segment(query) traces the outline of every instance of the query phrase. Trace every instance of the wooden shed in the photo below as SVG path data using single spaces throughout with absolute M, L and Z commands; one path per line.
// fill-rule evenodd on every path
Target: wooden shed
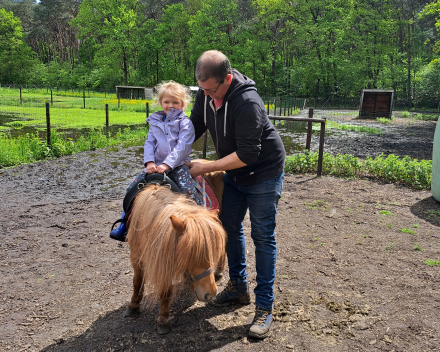
M 361 95 L 360 101 L 359 116 L 361 118 L 369 118 L 384 117 L 391 118 L 392 114 L 394 90 L 368 89 L 363 89 Z
M 138 99 L 149 100 L 153 99 L 154 89 L 152 88 L 147 87 L 131 86 L 116 86 L 116 95 L 123 99 Z

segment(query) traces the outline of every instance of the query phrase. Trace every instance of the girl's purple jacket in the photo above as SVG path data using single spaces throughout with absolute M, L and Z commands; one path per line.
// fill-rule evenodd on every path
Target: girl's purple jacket
M 186 162 L 190 161 L 189 155 L 192 149 L 191 146 L 195 137 L 195 131 L 192 122 L 182 110 L 170 109 L 165 121 L 163 123 L 164 111 L 159 111 L 154 113 L 147 118 L 147 122 L 151 123 L 147 139 L 144 145 L 144 164 L 148 162 L 153 161 L 156 165 L 167 164 L 172 169 L 182 165 Z

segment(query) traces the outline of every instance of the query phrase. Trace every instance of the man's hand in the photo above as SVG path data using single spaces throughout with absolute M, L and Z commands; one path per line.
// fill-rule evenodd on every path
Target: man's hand
M 163 164 L 157 167 L 157 171 L 156 172 L 160 174 L 162 174 L 167 171 L 171 169 L 167 164 Z
M 194 178 L 205 173 L 207 172 L 204 169 L 204 164 L 196 162 L 185 162 L 185 166 L 186 164 L 190 169 L 191 178 L 192 177 Z
M 157 171 L 157 165 L 153 162 L 148 162 L 147 165 L 146 169 L 146 173 L 149 174 L 156 173 Z

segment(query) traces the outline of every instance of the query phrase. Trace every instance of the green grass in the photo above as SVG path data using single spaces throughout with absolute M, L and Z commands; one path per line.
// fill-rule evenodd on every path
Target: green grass
M 428 265 L 431 266 L 438 266 L 440 263 L 439 261 L 430 259 L 426 259 L 423 263 Z
M 403 233 L 414 234 L 417 232 L 415 231 L 407 228 L 403 228 L 399 230 Z
M 418 251 L 423 251 L 423 249 L 417 242 L 413 248 L 413 250 Z
M 381 122 L 379 123 L 387 124 L 394 120 L 394 117 L 389 118 L 379 117 L 375 119 L 377 120 L 375 121 Z
M 382 134 L 382 129 L 378 128 L 363 126 L 344 124 L 340 124 L 336 122 L 328 120 L 326 122 L 326 129 L 348 130 L 349 131 L 364 132 L 370 134 Z M 320 126 L 316 123 L 313 127 L 314 130 L 319 130 Z
M 349 154 L 333 156 L 327 153 L 324 153 L 322 169 L 322 174 L 343 177 L 359 177 L 372 176 L 384 180 L 392 182 L 397 182 L 420 189 L 430 189 L 431 185 L 432 169 L 432 160 L 419 160 L 408 157 L 401 158 L 392 154 L 386 157 L 382 154 L 374 158 L 369 157 L 365 160 L 361 160 Z M 286 157 L 286 162 L 285 171 L 292 173 L 316 173 L 318 164 L 318 152 L 307 152 Z
M 0 168 L 9 167 L 13 166 L 61 156 L 74 154 L 82 151 L 91 150 L 122 144 L 126 146 L 137 145 L 141 143 L 146 139 L 148 131 L 146 128 L 138 129 L 125 128 L 112 135 L 108 134 L 102 129 L 89 129 L 75 141 L 55 131 L 51 131 L 51 146 L 50 149 L 45 141 L 40 140 L 37 134 L 29 134 L 16 138 L 9 138 L 4 135 L 0 135 Z
M 439 117 L 439 114 L 417 114 L 413 117 L 417 120 L 430 121 L 437 121 Z
M 400 113 L 400 117 L 403 118 L 409 118 L 411 117 L 411 113 L 407 111 L 404 111 Z
M 386 210 L 382 210 L 381 212 L 380 210 L 380 214 L 385 215 L 393 215 L 390 211 Z

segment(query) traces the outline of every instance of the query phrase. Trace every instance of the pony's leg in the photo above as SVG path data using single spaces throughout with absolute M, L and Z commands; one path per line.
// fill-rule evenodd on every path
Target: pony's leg
M 165 334 L 169 333 L 171 329 L 169 320 L 170 314 L 170 305 L 172 293 L 172 289 L 170 288 L 165 292 L 160 295 L 160 300 L 159 315 L 157 321 L 157 329 L 158 333 L 162 335 Z
M 133 283 L 133 293 L 127 310 L 124 316 L 131 317 L 135 316 L 139 314 L 139 309 L 140 303 L 143 297 L 144 286 L 143 283 L 143 274 L 142 270 L 138 265 L 134 265 L 133 270 L 134 268 Z
M 215 270 L 214 277 L 215 275 L 215 280 L 216 282 L 223 278 L 223 273 L 226 263 L 226 252 L 222 254 Z

